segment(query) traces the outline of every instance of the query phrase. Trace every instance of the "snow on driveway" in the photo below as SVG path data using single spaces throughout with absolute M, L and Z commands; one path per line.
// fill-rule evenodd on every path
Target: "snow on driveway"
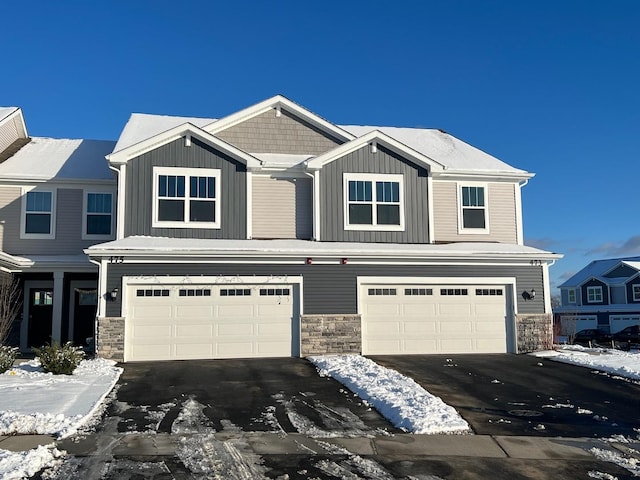
M 359 355 L 326 355 L 307 358 L 317 367 L 321 376 L 331 376 L 351 390 L 377 410 L 395 426 L 407 432 L 421 434 L 458 433 L 471 433 L 470 427 L 454 408 L 446 404 L 438 397 L 431 394 L 411 379 L 394 370 L 383 367 L 368 359 Z
M 559 346 L 557 350 L 538 352 L 531 355 L 547 358 L 551 360 L 590 368 L 633 380 L 640 380 L 640 352 L 636 351 L 628 352 L 612 349 L 604 349 L 586 348 L 574 345 Z

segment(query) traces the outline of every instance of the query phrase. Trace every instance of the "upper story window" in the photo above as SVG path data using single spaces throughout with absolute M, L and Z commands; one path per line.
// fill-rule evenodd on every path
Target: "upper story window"
M 220 170 L 216 169 L 156 167 L 154 171 L 153 227 L 202 228 L 220 228 Z
M 460 229 L 465 233 L 484 233 L 488 230 L 487 219 L 488 217 L 487 212 L 486 185 L 461 185 L 459 193 L 460 195 Z
M 21 238 L 55 238 L 54 226 L 55 216 L 55 191 L 45 191 L 33 189 L 24 192 L 22 199 Z
M 587 299 L 588 303 L 600 303 L 603 301 L 602 288 L 601 286 L 591 286 L 587 287 Z
M 636 302 L 640 301 L 640 285 L 633 285 L 632 287 L 633 297 L 633 301 Z
M 574 289 L 569 289 L 568 292 L 568 303 L 571 304 L 575 304 L 577 303 L 576 298 L 576 290 Z
M 109 192 L 85 192 L 84 212 L 83 221 L 83 231 L 82 236 L 84 239 L 95 238 L 111 238 L 113 227 L 113 194 Z
M 344 211 L 344 226 L 346 230 L 404 231 L 404 213 L 403 176 L 399 174 L 384 175 L 380 174 L 344 174 L 344 196 L 345 200 Z

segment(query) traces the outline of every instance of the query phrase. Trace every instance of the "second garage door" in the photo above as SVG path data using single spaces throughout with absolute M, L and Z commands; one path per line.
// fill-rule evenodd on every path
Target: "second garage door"
M 286 357 L 298 354 L 297 315 L 294 316 L 297 294 L 296 285 L 270 285 L 130 285 L 127 289 L 127 310 L 125 336 L 125 361 L 267 357 Z
M 363 354 L 503 353 L 508 351 L 507 332 L 507 292 L 505 286 L 466 285 L 373 285 L 361 286 Z

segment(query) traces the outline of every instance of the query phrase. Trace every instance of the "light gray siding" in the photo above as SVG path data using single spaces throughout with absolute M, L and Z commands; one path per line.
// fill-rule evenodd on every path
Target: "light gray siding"
M 253 207 L 252 216 L 252 238 L 262 238 L 271 239 L 275 238 L 308 239 L 312 238 L 312 180 L 308 178 L 279 178 L 253 175 L 252 180 L 252 203 Z
M 179 139 L 133 159 L 128 162 L 126 175 L 124 232 L 125 236 L 141 235 L 186 238 L 246 238 L 246 168 L 244 164 L 193 138 L 190 148 L 184 145 L 184 139 Z M 221 198 L 221 229 L 167 228 L 152 228 L 153 166 L 193 168 L 212 168 L 221 170 L 220 186 Z
M 320 237 L 322 241 L 375 242 L 400 243 L 429 243 L 428 220 L 428 171 L 409 162 L 393 152 L 380 146 L 375 154 L 371 153 L 369 147 L 365 146 L 324 166 L 320 173 Z M 370 231 L 344 230 L 344 188 L 343 173 L 361 173 L 402 174 L 404 178 L 404 207 L 405 227 L 404 231 Z
M 544 313 L 544 300 L 543 275 L 541 267 L 519 266 L 470 266 L 364 265 L 313 265 L 213 264 L 130 264 L 108 264 L 107 291 L 117 287 L 122 292 L 121 278 L 125 275 L 143 275 L 147 276 L 186 275 L 194 276 L 207 275 L 218 275 L 233 276 L 237 275 L 282 276 L 303 276 L 303 302 L 304 314 L 357 314 L 357 276 L 435 277 L 515 277 L 517 282 L 515 296 L 518 306 L 518 313 Z M 107 303 L 106 316 L 116 317 L 121 315 L 121 299 L 119 295 L 116 301 Z M 521 295 L 523 290 L 541 292 L 531 301 L 525 301 Z
M 52 186 L 51 190 L 56 190 L 55 239 L 20 239 L 22 207 L 21 187 L 0 187 L 0 231 L 2 231 L 2 250 L 8 253 L 18 255 L 76 255 L 81 254 L 83 249 L 106 240 L 97 241 L 93 240 L 82 240 L 81 236 L 83 208 L 83 190 L 75 188 L 56 188 Z
M 277 110 L 273 109 L 235 125 L 215 134 L 220 138 L 248 152 L 255 153 L 310 154 L 316 155 L 327 151 L 342 143 L 338 140 L 321 131 L 317 128 L 283 109 L 280 116 L 275 115 Z
M 489 232 L 485 234 L 459 234 L 459 225 L 458 185 L 457 181 L 446 181 L 434 180 L 433 185 L 434 220 L 434 238 L 435 242 L 485 241 L 517 244 L 517 224 L 515 192 L 517 185 L 513 183 L 487 183 L 489 226 Z

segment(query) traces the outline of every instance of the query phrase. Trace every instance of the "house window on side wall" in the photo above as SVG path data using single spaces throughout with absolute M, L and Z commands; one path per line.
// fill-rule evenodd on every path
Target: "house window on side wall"
M 488 231 L 487 218 L 487 190 L 485 185 L 461 185 L 459 193 L 460 195 L 460 223 L 461 231 L 465 233 L 485 233 Z
M 31 190 L 24 192 L 23 199 L 23 210 L 21 236 L 23 238 L 54 238 L 54 222 L 55 196 L 54 192 L 50 191 Z
M 85 219 L 83 227 L 83 238 L 111 238 L 112 234 L 113 217 L 112 213 L 113 207 L 113 197 L 112 193 L 99 193 L 88 192 L 85 196 Z
M 220 228 L 220 169 L 191 169 L 155 167 L 154 172 L 154 212 L 153 227 L 204 228 Z
M 571 304 L 575 304 L 577 303 L 576 298 L 576 290 L 574 289 L 569 289 L 568 292 L 568 303 Z
M 632 285 L 633 299 L 634 302 L 636 302 L 640 301 L 640 285 Z
M 345 219 L 344 226 L 346 230 L 403 231 L 404 225 L 403 175 L 353 174 L 344 174 Z
M 603 300 L 602 291 L 602 287 L 600 286 L 589 286 L 591 287 L 587 287 L 587 299 L 588 303 L 601 303 Z

